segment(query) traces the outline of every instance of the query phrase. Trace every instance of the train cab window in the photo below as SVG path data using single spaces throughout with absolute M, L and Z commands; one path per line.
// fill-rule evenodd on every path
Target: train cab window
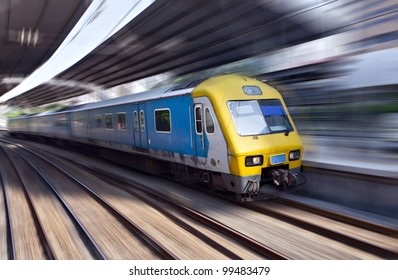
M 171 132 L 171 119 L 170 110 L 168 109 L 161 109 L 159 110 L 155 110 L 155 126 L 156 132 L 164 133 Z
M 141 130 L 142 132 L 145 131 L 145 119 L 144 112 L 142 109 L 140 112 L 140 120 Z
M 117 128 L 120 130 L 125 130 L 127 129 L 126 120 L 126 113 L 117 113 Z
M 294 130 L 290 122 L 283 106 L 280 100 L 276 99 L 272 99 L 268 100 L 259 100 L 259 104 L 263 115 L 271 133 L 290 132 Z
M 102 128 L 102 116 L 100 115 L 96 115 L 95 118 L 95 127 L 98 128 Z
M 201 134 L 203 133 L 202 115 L 202 107 L 200 105 L 196 105 L 198 106 L 195 106 L 195 127 L 196 133 L 200 135 Z
M 113 129 L 113 115 L 111 114 L 105 114 L 105 123 L 106 129 Z
M 227 103 L 235 124 L 237 130 L 240 136 L 256 135 L 278 133 L 284 133 L 293 131 L 293 127 L 291 125 L 287 115 L 280 100 L 276 99 L 271 99 L 269 100 L 266 99 L 262 100 L 236 101 L 228 101 Z
M 137 111 L 134 111 L 133 115 L 134 121 L 134 129 L 137 133 L 139 129 L 138 113 Z
M 254 135 L 265 134 L 269 133 L 269 129 L 265 120 L 262 114 L 261 109 L 259 105 L 257 100 L 250 100 L 248 101 L 230 101 L 227 103 L 232 116 L 238 133 L 242 136 Z
M 209 108 L 206 107 L 205 110 L 205 114 L 206 132 L 208 134 L 214 134 L 215 132 L 215 127 L 214 120 L 210 112 Z

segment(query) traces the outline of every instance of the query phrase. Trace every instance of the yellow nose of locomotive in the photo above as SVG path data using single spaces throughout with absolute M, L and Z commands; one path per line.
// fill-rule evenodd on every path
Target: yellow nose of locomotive
M 249 176 L 262 174 L 264 169 L 277 169 L 281 168 L 298 171 L 301 167 L 303 147 L 297 132 L 292 132 L 287 135 L 283 134 L 263 135 L 248 137 L 239 136 L 230 142 L 234 148 L 234 150 L 230 158 L 230 169 L 232 175 L 239 176 Z
M 273 88 L 257 80 L 236 75 L 232 80 L 230 75 L 218 77 L 227 79 L 228 83 L 223 83 L 222 89 L 213 89 L 209 94 L 220 118 L 220 124 L 229 147 L 230 155 L 230 173 L 237 176 L 247 176 L 261 174 L 263 168 L 271 168 L 282 167 L 286 169 L 296 169 L 301 167 L 302 144 L 293 121 L 279 92 Z
M 216 111 L 225 140 L 228 146 L 230 177 L 225 177 L 226 185 L 231 191 L 242 194 L 257 193 L 262 185 L 270 183 L 278 187 L 282 186 L 284 190 L 289 186 L 302 183 L 304 177 L 296 176 L 301 169 L 301 165 L 303 148 L 297 130 L 280 94 L 277 90 L 257 80 L 237 75 L 226 75 L 205 81 L 206 93 L 201 92 L 210 99 Z

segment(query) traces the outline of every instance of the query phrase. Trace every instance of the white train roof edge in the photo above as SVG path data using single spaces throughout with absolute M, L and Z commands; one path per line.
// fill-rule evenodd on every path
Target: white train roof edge
M 186 88 L 175 90 L 171 90 L 176 86 L 167 86 L 169 87 L 164 87 L 150 90 L 134 94 L 130 94 L 125 96 L 119 97 L 97 102 L 84 104 L 63 110 L 55 111 L 49 111 L 36 114 L 32 115 L 24 115 L 15 117 L 9 119 L 21 119 L 29 117 L 38 117 L 54 115 L 66 113 L 70 113 L 101 108 L 115 106 L 124 104 L 129 103 L 135 103 L 157 99 L 170 97 L 189 94 L 191 93 L 195 87 Z
M 165 88 L 160 88 L 138 93 L 115 98 L 97 102 L 93 103 L 84 104 L 75 109 L 68 110 L 71 112 L 77 112 L 81 111 L 107 107 L 120 105 L 128 103 L 134 103 L 169 97 L 190 94 L 194 88 L 188 88 L 177 90 L 169 90 L 173 87 L 167 87 Z

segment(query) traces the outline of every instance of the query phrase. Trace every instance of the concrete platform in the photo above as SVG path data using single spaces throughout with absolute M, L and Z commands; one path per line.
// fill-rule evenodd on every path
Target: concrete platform
M 398 154 L 381 148 L 365 148 L 362 142 L 355 146 L 355 142 L 350 139 L 327 139 L 319 137 L 308 139 L 304 137 L 305 151 L 303 157 L 303 171 L 307 176 L 307 184 L 296 194 L 304 197 L 340 205 L 348 208 L 366 212 L 372 214 L 398 219 Z

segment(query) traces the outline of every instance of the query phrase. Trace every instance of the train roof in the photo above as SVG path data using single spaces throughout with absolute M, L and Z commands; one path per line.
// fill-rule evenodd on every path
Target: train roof
M 118 105 L 128 103 L 132 103 L 150 100 L 182 95 L 191 94 L 194 88 L 193 85 L 195 86 L 204 80 L 199 80 L 193 82 L 160 88 L 154 89 L 147 91 L 106 100 L 97 102 L 84 104 L 65 108 L 58 110 L 42 112 L 37 114 L 23 115 L 11 118 L 9 119 L 22 119 L 28 117 L 36 117 L 66 113 L 75 112 Z
M 74 112 L 93 109 L 119 105 L 127 103 L 133 103 L 150 100 L 170 97 L 189 94 L 193 91 L 194 87 L 190 87 L 178 88 L 172 87 L 168 87 L 160 88 L 147 91 L 135 94 L 132 94 L 116 98 L 106 100 L 93 103 L 84 104 L 76 108 L 67 110 Z
M 118 105 L 129 103 L 134 103 L 138 102 L 164 98 L 183 95 L 191 94 L 195 87 L 208 78 L 203 78 L 179 84 L 150 90 L 134 94 L 132 94 L 120 97 L 97 102 L 80 105 L 78 108 L 73 108 L 67 111 L 78 111 L 87 110 Z

